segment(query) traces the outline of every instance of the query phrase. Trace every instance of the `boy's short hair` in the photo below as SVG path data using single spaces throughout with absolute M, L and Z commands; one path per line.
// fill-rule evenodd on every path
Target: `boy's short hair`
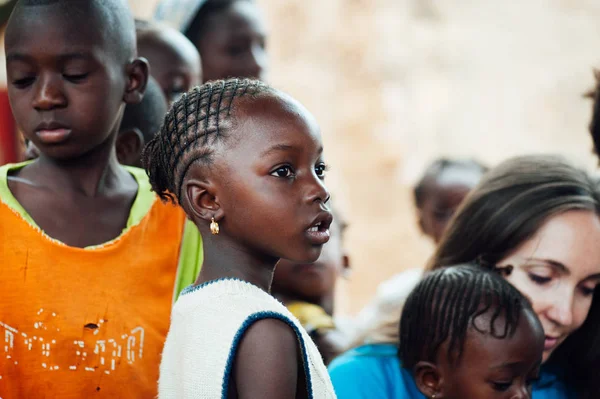
M 449 361 L 453 363 L 460 361 L 468 331 L 472 329 L 499 339 L 511 338 L 514 334 L 523 311 L 533 311 L 529 302 L 522 294 L 502 277 L 499 271 L 487 270 L 472 264 L 465 264 L 436 270 L 426 275 L 408 297 L 404 306 L 400 323 L 400 337 L 399 356 L 404 368 L 411 369 L 420 361 L 436 362 L 439 350 L 443 343 L 448 342 L 447 352 Z M 487 314 L 491 315 L 487 329 L 482 330 L 475 323 L 476 319 Z
M 148 143 L 160 129 L 167 110 L 167 104 L 161 89 L 157 82 L 151 77 L 149 77 L 143 99 L 139 104 L 127 104 L 123 116 L 119 132 L 123 132 L 129 130 L 138 129 L 142 134 L 145 143 Z
M 423 175 L 413 189 L 413 194 L 414 202 L 417 208 L 422 208 L 426 196 L 427 186 L 430 182 L 438 176 L 445 170 L 452 167 L 466 168 L 479 169 L 483 174 L 488 171 L 488 167 L 477 161 L 468 159 L 468 160 L 441 158 L 431 163 L 426 169 Z
M 112 50 L 110 53 L 116 54 L 125 62 L 136 56 L 136 46 L 135 27 L 132 14 L 126 0 L 21 0 L 16 3 L 12 16 L 17 15 L 23 12 L 28 8 L 39 6 L 57 5 L 63 8 L 61 11 L 68 14 L 70 18 L 75 23 L 88 23 L 92 20 L 99 21 L 101 26 L 106 27 L 102 31 L 105 36 L 106 41 L 111 44 Z M 89 18 L 93 15 L 95 18 Z

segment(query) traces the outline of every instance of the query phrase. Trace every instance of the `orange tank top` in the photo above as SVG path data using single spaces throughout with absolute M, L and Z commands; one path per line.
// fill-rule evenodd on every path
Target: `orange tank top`
M 136 225 L 129 228 L 116 240 L 101 246 L 85 249 L 70 247 L 49 238 L 1 200 L 0 207 L 0 398 L 59 398 L 63 399 L 96 397 L 129 398 L 152 398 L 156 396 L 160 355 L 169 325 L 175 279 L 185 217 L 180 209 L 155 199 L 148 212 Z

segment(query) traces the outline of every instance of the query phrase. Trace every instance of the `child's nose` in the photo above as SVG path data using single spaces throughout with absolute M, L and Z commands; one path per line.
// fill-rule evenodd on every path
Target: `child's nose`
M 38 79 L 33 101 L 33 108 L 40 110 L 50 110 L 58 107 L 62 107 L 66 105 L 66 98 L 62 90 L 62 85 L 59 81 L 59 78 L 51 76 L 45 76 L 41 75 Z
M 307 202 L 311 203 L 318 202 L 324 204 L 328 202 L 330 198 L 330 194 L 324 183 L 319 177 L 313 176 L 310 183 L 309 188 L 307 199 Z

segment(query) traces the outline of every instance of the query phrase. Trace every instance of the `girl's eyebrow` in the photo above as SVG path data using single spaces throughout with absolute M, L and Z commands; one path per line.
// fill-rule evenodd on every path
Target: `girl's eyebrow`
M 266 156 L 271 154 L 272 153 L 277 152 L 294 151 L 298 151 L 299 149 L 293 145 L 287 144 L 276 144 L 265 150 L 262 154 L 262 156 Z
M 291 144 L 283 144 L 279 143 L 281 144 L 276 144 L 272 146 L 266 150 L 260 155 L 262 156 L 266 156 L 272 154 L 270 153 L 279 152 L 284 152 L 288 151 L 297 152 L 301 152 L 302 148 L 298 146 Z M 318 151 L 320 155 L 323 151 L 323 147 L 320 147 Z

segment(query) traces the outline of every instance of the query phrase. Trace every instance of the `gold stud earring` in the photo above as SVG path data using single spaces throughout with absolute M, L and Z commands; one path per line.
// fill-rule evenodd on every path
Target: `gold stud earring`
M 218 235 L 219 233 L 219 224 L 215 221 L 214 216 L 211 221 L 210 228 L 212 234 L 214 235 Z

